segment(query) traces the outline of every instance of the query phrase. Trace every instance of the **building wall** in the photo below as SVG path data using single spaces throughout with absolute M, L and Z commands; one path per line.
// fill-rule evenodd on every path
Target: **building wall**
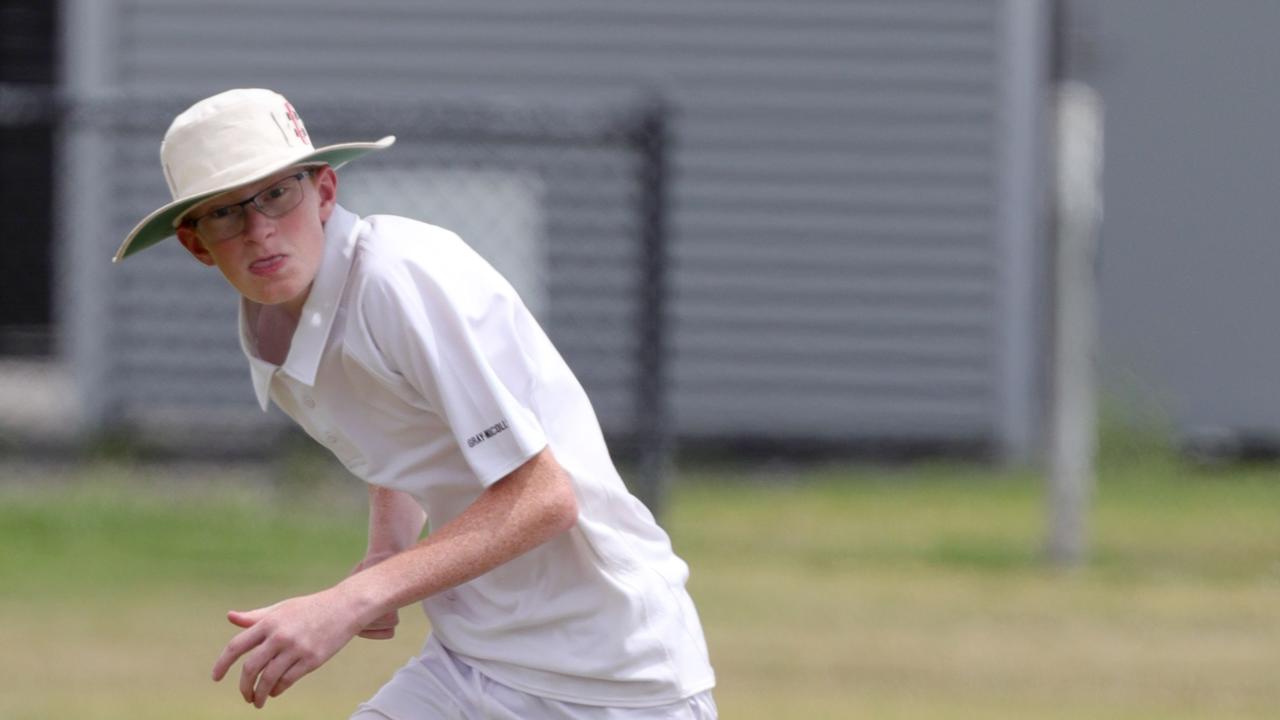
M 1274 311 L 1280 299 L 1275 270 L 1280 267 L 1280 204 L 1275 200 L 1280 183 L 1280 90 L 1269 72 L 1280 66 L 1280 51 L 1272 31 L 1280 22 L 1280 4 L 1238 1 L 1203 3 L 1192 0 L 1134 0 L 1122 3 L 1096 3 L 1097 51 L 1091 70 L 1106 100 L 1107 145 L 1101 283 L 1105 362 L 1113 392 L 1170 421 L 1180 434 L 1225 430 L 1280 438 L 1280 333 L 1275 330 Z
M 1026 455 L 1036 436 L 1038 183 L 1041 2 L 1033 0 L 796 0 L 661 0 L 624 4 L 579 0 L 407 2 L 403 0 L 194 3 L 175 0 L 113 0 L 96 6 L 103 65 L 92 70 L 108 90 L 190 100 L 229 86 L 267 85 L 294 97 L 493 97 L 550 104 L 616 101 L 658 91 L 673 104 L 676 141 L 672 195 L 674 364 L 672 401 L 682 437 L 975 442 Z M 158 172 L 130 166 L 128 184 L 164 195 Z M 312 120 L 314 137 L 330 140 Z

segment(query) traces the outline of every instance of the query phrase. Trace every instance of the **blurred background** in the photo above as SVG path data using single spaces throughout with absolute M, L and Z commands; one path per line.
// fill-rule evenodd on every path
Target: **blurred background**
M 630 486 L 655 509 L 694 571 L 690 586 L 705 619 L 724 717 L 1053 718 L 1260 718 L 1280 715 L 1280 531 L 1275 457 L 1280 456 L 1280 337 L 1269 322 L 1278 297 L 1280 206 L 1268 197 L 1280 183 L 1280 90 L 1271 81 L 1280 4 L 1178 0 L 664 0 L 626 5 L 570 0 L 184 2 L 180 0 L 0 0 L 0 717 L 225 717 L 239 706 L 233 688 L 211 685 L 205 674 L 230 633 L 221 612 L 315 590 L 341 577 L 363 552 L 363 487 L 276 412 L 258 411 L 236 338 L 234 292 L 172 242 L 113 266 L 109 259 L 134 222 L 169 200 L 157 154 L 170 119 L 198 99 L 231 87 L 272 87 L 292 100 L 317 145 L 398 135 L 397 146 L 340 171 L 340 201 L 357 212 L 405 214 L 456 230 L 511 279 L 587 388 Z M 265 711 L 280 717 L 344 716 L 414 651 L 426 626 L 409 611 L 394 643 L 358 643 Z

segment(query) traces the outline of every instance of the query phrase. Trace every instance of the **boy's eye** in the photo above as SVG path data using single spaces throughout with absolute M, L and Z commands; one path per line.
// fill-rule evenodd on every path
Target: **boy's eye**
M 268 190 L 265 195 L 267 200 L 274 200 L 279 199 L 288 193 L 288 188 L 285 186 L 276 186 Z
M 228 206 L 226 207 L 218 208 L 209 212 L 208 217 L 215 219 L 224 219 L 233 215 L 240 208 L 237 206 Z

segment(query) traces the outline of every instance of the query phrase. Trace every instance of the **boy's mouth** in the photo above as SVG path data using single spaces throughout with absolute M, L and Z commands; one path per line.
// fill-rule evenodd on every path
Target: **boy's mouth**
M 249 270 L 252 274 L 260 276 L 271 275 L 280 269 L 283 265 L 286 259 L 286 255 L 273 255 L 255 261 L 249 265 Z

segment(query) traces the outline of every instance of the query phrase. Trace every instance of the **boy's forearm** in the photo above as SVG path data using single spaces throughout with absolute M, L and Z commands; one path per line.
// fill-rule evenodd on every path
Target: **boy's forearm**
M 367 622 L 383 614 L 468 581 L 542 544 L 571 527 L 576 522 L 577 504 L 571 481 L 549 451 L 545 450 L 483 492 L 475 502 L 456 518 L 442 526 L 412 548 L 347 578 L 336 589 L 351 599 L 361 619 Z
M 407 493 L 369 484 L 369 520 L 367 557 L 392 555 L 412 546 L 418 541 L 426 521 L 426 514 L 417 500 Z

